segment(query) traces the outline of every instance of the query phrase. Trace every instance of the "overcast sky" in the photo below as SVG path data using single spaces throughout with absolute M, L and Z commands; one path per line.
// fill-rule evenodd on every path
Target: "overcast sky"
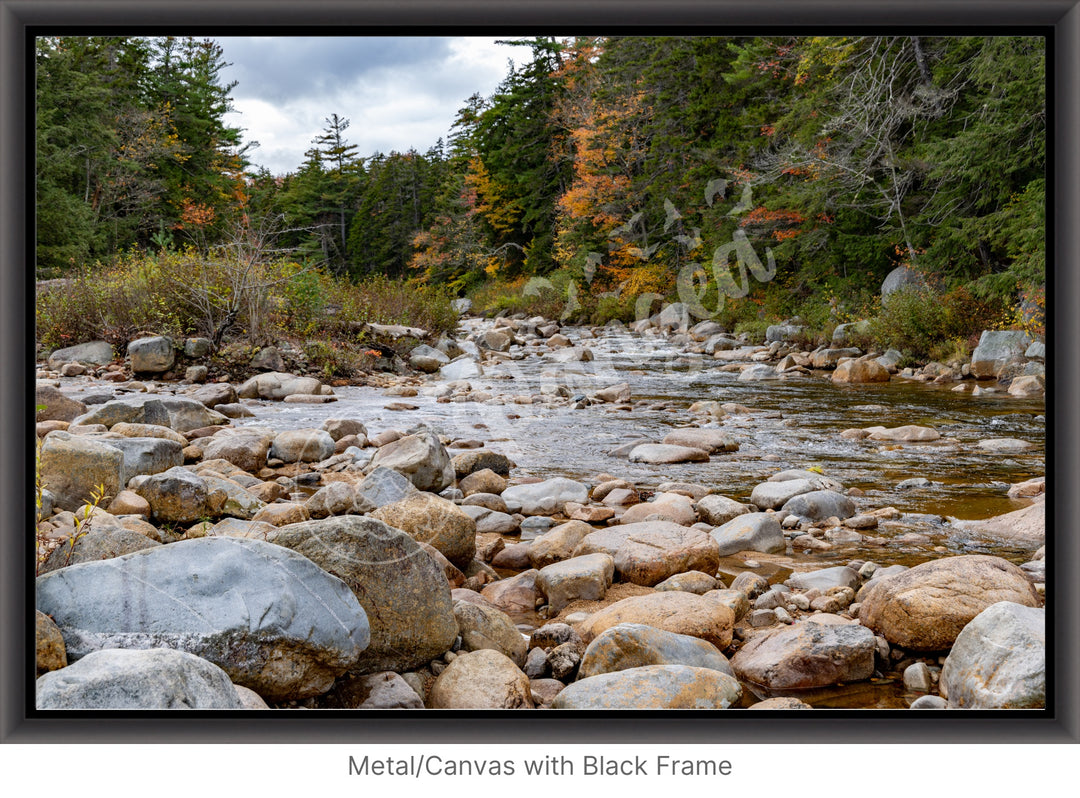
M 325 128 L 325 119 L 334 113 L 351 121 L 345 137 L 363 157 L 413 148 L 423 153 L 448 133 L 457 111 L 474 92 L 489 97 L 507 73 L 510 59 L 519 65 L 529 59 L 529 48 L 495 44 L 496 38 L 523 37 L 215 37 L 231 66 L 222 72 L 223 82 L 238 81 L 231 94 L 235 111 L 227 115 L 225 123 L 244 129 L 244 141 L 258 141 L 260 145 L 247 153 L 252 163 L 279 175 L 297 170 L 316 136 Z

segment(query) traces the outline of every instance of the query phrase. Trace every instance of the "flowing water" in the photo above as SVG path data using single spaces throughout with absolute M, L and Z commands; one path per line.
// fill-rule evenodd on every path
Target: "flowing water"
M 432 396 L 391 397 L 376 388 L 338 387 L 338 402 L 320 405 L 261 402 L 252 407 L 257 417 L 236 422 L 282 429 L 321 425 L 329 417 L 355 417 L 364 421 L 370 434 L 424 424 L 451 438 L 479 440 L 510 457 L 518 465 L 512 475 L 545 478 L 563 476 L 594 483 L 604 472 L 649 488 L 670 481 L 697 483 L 744 502 L 755 485 L 782 469 L 813 467 L 865 495 L 857 499 L 859 510 L 893 506 L 905 515 L 883 526 L 892 534 L 915 531 L 932 536 L 932 545 L 916 545 L 893 553 L 890 562 L 913 564 L 935 556 L 933 545 L 951 552 L 986 550 L 1020 563 L 1029 558 L 1030 550 L 973 540 L 953 530 L 947 519 L 982 519 L 1019 509 L 1031 502 L 1006 496 L 1010 484 L 1045 474 L 1045 423 L 1043 399 L 1019 399 L 1002 392 L 979 396 L 951 391 L 955 384 L 936 385 L 898 378 L 884 384 L 837 385 L 823 371 L 802 379 L 742 382 L 719 361 L 690 355 L 661 337 L 645 337 L 617 329 L 605 329 L 582 341 L 579 330 L 568 331 L 576 343 L 587 345 L 596 357 L 591 363 L 555 363 L 546 349 L 530 349 L 493 367 L 485 364 L 485 375 L 469 381 L 473 388 L 507 398 L 539 394 L 543 386 L 566 386 L 571 396 L 589 394 L 614 383 L 629 383 L 633 406 L 596 405 L 580 410 L 538 403 L 440 403 Z M 709 462 L 658 466 L 635 463 L 608 454 L 626 442 L 644 438 L 659 441 L 668 431 L 703 421 L 687 408 L 704 399 L 736 403 L 750 410 L 703 424 L 725 430 L 741 444 L 738 452 L 714 454 Z M 841 438 L 843 429 L 909 424 L 930 426 L 942 433 L 941 441 L 921 444 L 898 444 Z M 856 545 L 840 545 L 826 554 L 800 555 L 794 559 L 824 564 L 856 557 L 880 560 L 881 548 L 863 549 Z M 979 440 L 1016 437 L 1033 445 L 1016 454 L 989 453 L 977 447 Z M 899 490 L 897 484 L 914 476 L 929 479 L 928 487 Z M 395 401 L 417 406 L 412 412 L 385 409 Z

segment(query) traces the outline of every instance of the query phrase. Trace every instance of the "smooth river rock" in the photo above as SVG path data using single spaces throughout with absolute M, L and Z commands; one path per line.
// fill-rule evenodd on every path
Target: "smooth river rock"
M 709 453 L 730 452 L 739 450 L 739 444 L 726 432 L 718 429 L 704 428 L 685 428 L 675 430 L 667 434 L 662 440 L 662 444 L 686 447 L 703 450 Z
M 643 502 L 628 508 L 619 519 L 620 524 L 627 525 L 650 521 L 664 521 L 673 523 L 683 526 L 691 526 L 697 521 L 697 514 L 692 500 L 687 496 L 677 493 L 659 493 L 651 502 Z
M 676 664 L 710 669 L 735 676 L 727 659 L 714 645 L 704 640 L 642 624 L 624 623 L 610 628 L 598 635 L 586 648 L 579 668 L 578 679 L 642 666 Z
M 436 679 L 431 689 L 428 705 L 434 709 L 514 709 L 534 707 L 529 680 L 523 671 L 506 655 L 494 650 L 485 649 L 464 653 L 456 657 Z
M 488 605 L 459 600 L 453 603 L 453 613 L 461 639 L 462 651 L 494 650 L 501 653 L 510 659 L 519 668 L 524 668 L 527 652 L 527 642 L 515 625 L 512 619 L 502 610 Z
M 554 527 L 532 541 L 528 549 L 528 556 L 533 568 L 542 569 L 548 565 L 571 558 L 575 550 L 585 537 L 593 532 L 594 528 L 586 522 L 576 520 L 572 520 Z
M 671 464 L 693 462 L 709 462 L 709 453 L 701 449 L 667 444 L 643 444 L 634 448 L 629 455 L 629 462 L 652 464 Z
M 718 546 L 708 534 L 697 529 L 662 521 L 613 526 L 587 535 L 575 550 L 575 556 L 602 552 L 612 556 L 619 580 L 646 586 L 652 586 L 675 574 L 691 571 L 715 572 L 719 564 Z
M 892 644 L 916 651 L 935 651 L 949 648 L 966 625 L 987 607 L 1001 601 L 1009 601 L 1029 607 L 1037 607 L 1039 603 L 1035 589 L 1020 569 L 1002 558 L 985 555 L 960 555 L 927 562 L 877 582 L 860 600 L 859 621 L 883 636 Z
M 356 516 L 341 516 L 280 527 L 266 534 L 269 542 L 294 550 L 346 584 L 355 596 L 367 617 L 370 629 L 370 643 L 350 670 L 361 674 L 389 670 L 403 672 L 424 664 L 450 649 L 458 632 L 449 585 L 441 567 L 410 536 L 375 519 Z
M 779 510 L 787 501 L 795 496 L 816 490 L 815 486 L 807 479 L 792 479 L 780 481 L 768 481 L 758 484 L 751 493 L 750 502 L 762 510 L 770 509 Z
M 41 710 L 58 709 L 90 710 L 209 709 L 241 709 L 242 704 L 236 689 L 223 669 L 205 659 L 183 651 L 156 648 L 147 650 L 109 649 L 89 653 L 73 665 L 38 678 L 36 688 L 36 707 Z
M 475 555 L 476 522 L 453 502 L 430 493 L 416 492 L 403 500 L 380 507 L 371 513 L 372 517 L 405 532 L 415 539 L 430 544 L 458 568 L 466 568 Z
M 731 660 L 731 666 L 740 678 L 773 690 L 814 688 L 867 679 L 873 675 L 876 646 L 874 632 L 858 624 L 822 624 L 813 622 L 812 616 L 809 620 L 768 633 L 755 636 L 740 649 Z
M 223 537 L 209 537 L 161 546 L 108 560 L 74 565 L 36 579 L 37 608 L 54 618 L 64 637 L 69 658 L 74 661 L 91 652 L 109 648 L 172 648 L 198 655 L 220 666 L 234 682 L 250 688 L 271 701 L 310 697 L 327 691 L 336 677 L 355 664 L 371 638 L 366 614 L 348 586 L 296 552 L 263 541 Z
M 664 664 L 639 667 L 594 676 L 574 682 L 559 693 L 552 703 L 552 709 L 726 709 L 740 699 L 742 691 L 736 679 L 729 675 L 713 669 L 674 664 Z
M 782 507 L 779 514 L 782 518 L 792 514 L 804 521 L 821 521 L 833 517 L 843 520 L 854 515 L 856 510 L 854 502 L 846 496 L 831 490 L 818 490 L 797 495 L 787 501 Z
M 368 467 L 369 473 L 380 467 L 388 468 L 406 477 L 418 490 L 438 493 L 453 484 L 455 477 L 454 469 L 448 452 L 435 434 L 429 430 L 403 437 L 379 448 Z
M 536 584 L 537 588 L 545 597 L 552 613 L 557 613 L 568 604 L 578 599 L 595 600 L 603 599 L 614 578 L 615 560 L 608 554 L 599 552 L 572 558 L 545 566 L 537 573 Z
M 1003 601 L 989 606 L 967 624 L 958 636 L 942 668 L 940 679 L 943 695 L 947 695 L 949 708 L 1006 709 L 1039 708 L 1046 706 L 1046 621 L 1044 609 Z
M 58 429 L 45 436 L 40 452 L 40 473 L 43 485 L 53 496 L 54 505 L 61 509 L 73 511 L 91 500 L 91 494 L 100 489 L 108 496 L 116 496 L 124 486 L 124 454 L 118 449 L 102 441 L 84 436 L 77 436 Z
M 728 606 L 707 597 L 678 591 L 668 591 L 626 598 L 594 613 L 578 629 L 587 644 L 605 630 L 621 623 L 636 623 L 648 625 L 678 634 L 685 634 L 708 641 L 721 650 L 725 649 L 731 644 L 734 613 Z
M 557 477 L 540 482 L 516 485 L 507 488 L 501 495 L 510 510 L 519 511 L 524 515 L 548 515 L 563 511 L 567 502 L 585 504 L 588 500 L 588 487 L 582 483 L 562 477 Z
M 718 549 L 718 556 L 723 557 L 743 551 L 755 551 L 765 553 L 783 553 L 786 549 L 786 544 L 777 515 L 770 513 L 747 513 L 738 516 L 719 527 L 712 530 L 710 534 Z
M 978 521 L 957 521 L 952 523 L 954 527 L 966 533 L 1008 543 L 1020 547 L 1035 549 L 1045 544 L 1045 502 L 1037 501 L 1027 507 L 1001 515 Z

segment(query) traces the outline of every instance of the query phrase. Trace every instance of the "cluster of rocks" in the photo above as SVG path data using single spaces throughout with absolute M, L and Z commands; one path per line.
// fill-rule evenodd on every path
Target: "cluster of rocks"
M 913 567 L 860 560 L 804 572 L 791 559 L 856 542 L 891 550 L 896 509 L 861 506 L 858 492 L 817 471 L 780 470 L 740 500 L 693 483 L 637 484 L 607 473 L 589 480 L 521 478 L 510 458 L 475 441 L 453 441 L 424 426 L 371 433 L 359 418 L 330 419 L 319 427 L 282 431 L 230 423 L 251 413 L 244 400 L 320 403 L 337 399 L 318 379 L 288 372 L 279 350 L 257 352 L 259 374 L 236 387 L 185 367 L 175 393 L 130 378 L 178 379 L 187 360 L 205 356 L 201 341 L 133 340 L 122 363 L 103 342 L 54 353 L 39 371 L 37 424 L 41 476 L 37 597 L 39 708 L 809 708 L 786 693 L 870 680 L 902 682 L 917 707 L 1025 708 L 1045 703 L 1044 584 L 1042 481 L 1015 485 L 1016 495 L 1037 500 L 1027 508 L 967 528 L 980 536 L 1005 537 L 1035 553 L 1021 567 L 991 555 L 945 556 Z M 391 396 L 405 399 L 423 392 L 439 401 L 635 408 L 627 382 L 579 393 L 565 385 L 544 385 L 535 396 L 474 389 L 489 366 L 534 355 L 562 368 L 591 362 L 590 330 L 576 331 L 576 343 L 554 322 L 539 318 L 502 318 L 462 339 L 443 338 L 412 350 L 408 365 L 429 377 L 371 378 Z M 795 323 L 769 332 L 765 347 L 728 335 L 712 321 L 690 326 L 685 308 L 671 306 L 634 327 L 640 334 L 672 336 L 747 380 L 801 378 L 830 369 L 836 382 L 869 382 L 896 374 L 895 360 L 846 346 L 842 331 L 831 348 L 801 349 Z M 702 462 L 739 450 L 737 439 L 715 427 L 690 427 L 611 452 L 641 465 Z M 1041 373 L 1019 374 L 1015 341 L 1006 355 L 985 353 L 952 371 L 953 378 L 1041 379 Z M 925 444 L 942 438 L 930 427 L 848 429 L 841 435 L 873 445 Z M 64 378 L 82 376 L 111 382 L 111 389 L 74 399 L 61 389 Z M 705 401 L 690 409 L 712 420 L 746 409 Z M 981 441 L 987 452 L 1005 451 L 1025 442 Z M 421 338 L 411 327 L 375 331 Z M 1025 371 L 1042 356 L 1027 345 Z
M 85 406 L 45 383 L 39 389 L 43 500 L 38 536 L 54 544 L 37 577 L 40 708 L 251 707 L 413 708 L 548 707 L 730 708 L 756 703 L 747 686 L 764 694 L 883 677 L 904 665 L 903 678 L 924 687 L 927 695 L 951 706 L 1032 706 L 1038 704 L 1041 600 L 1032 583 L 1040 576 L 995 557 L 955 556 L 907 569 L 863 563 L 802 573 L 774 567 L 767 579 L 754 561 L 725 564 L 732 555 L 766 556 L 872 526 L 874 514 L 859 514 L 840 484 L 816 472 L 785 471 L 760 484 L 743 503 L 693 484 L 663 483 L 648 502 L 638 486 L 606 474 L 590 484 L 563 478 L 532 482 L 513 479 L 513 461 L 483 447 L 453 455 L 429 428 L 373 434 L 357 419 L 331 419 L 318 428 L 284 431 L 232 426 L 220 409 L 232 395 L 193 397 L 150 393 Z M 730 447 L 723 434 L 687 429 L 665 445 L 718 453 Z M 279 374 L 236 392 L 281 399 Z M 1000 654 L 1004 628 L 1021 661 Z

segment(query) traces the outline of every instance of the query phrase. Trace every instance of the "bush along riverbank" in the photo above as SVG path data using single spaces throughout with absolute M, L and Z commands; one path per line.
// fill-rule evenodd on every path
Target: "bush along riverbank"
M 640 469 L 701 468 L 742 457 L 739 426 L 754 410 L 706 396 L 680 410 L 681 427 L 612 451 L 609 467 L 587 478 L 529 476 L 508 454 L 507 440 L 450 434 L 426 417 L 422 403 L 510 410 L 528 405 L 577 414 L 617 413 L 648 404 L 625 381 L 581 385 L 608 329 L 567 327 L 547 317 L 470 319 L 443 330 L 400 324 L 365 329 L 382 340 L 362 381 L 400 422 L 380 429 L 353 412 L 321 416 L 322 424 L 268 424 L 276 408 L 338 406 L 345 390 L 300 348 L 284 343 L 250 349 L 228 365 L 205 337 L 137 336 L 118 349 L 106 340 L 50 351 L 38 366 L 37 705 L 42 708 L 635 708 L 760 709 L 825 707 L 1028 708 L 1045 704 L 1045 482 L 1037 476 L 1009 488 L 1019 510 L 952 526 L 980 545 L 960 549 L 936 532 L 916 532 L 893 504 L 844 483 L 825 468 L 782 468 L 768 451 L 754 461 L 769 471 L 746 495 L 709 480 L 661 481 L 640 477 Z M 1023 331 L 984 331 L 970 361 L 903 366 L 895 353 L 864 350 L 845 338 L 810 348 L 796 319 L 766 328 L 763 343 L 709 321 L 692 324 L 685 307 L 671 305 L 621 331 L 643 341 L 661 340 L 681 357 L 768 390 L 793 380 L 869 386 L 890 381 L 950 383 L 970 396 L 998 393 L 1003 401 L 1037 401 L 1045 380 L 1042 344 Z M 845 442 L 896 450 L 945 444 L 949 433 L 924 424 L 891 425 L 883 406 L 881 423 L 836 431 Z M 554 376 L 536 393 L 498 375 L 507 367 L 534 361 Z M 975 448 L 1003 452 L 1031 446 L 1022 440 L 988 439 Z

